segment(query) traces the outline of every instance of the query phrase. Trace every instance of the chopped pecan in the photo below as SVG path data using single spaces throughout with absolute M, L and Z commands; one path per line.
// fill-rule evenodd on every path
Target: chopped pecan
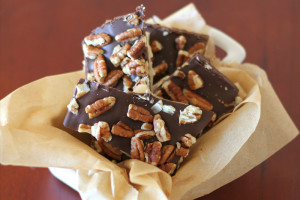
M 152 110 L 154 114 L 161 112 L 163 108 L 163 104 L 162 100 L 160 100 L 154 104 L 151 108 L 151 110 Z
M 116 46 L 113 51 L 112 55 L 110 56 L 110 60 L 115 67 L 118 67 L 125 57 L 127 53 L 127 52 L 130 48 L 131 47 L 130 44 L 126 43 L 128 44 L 126 44 L 122 47 L 119 45 Z
M 155 166 L 157 166 L 157 165 L 159 162 L 161 158 L 161 152 L 162 144 L 159 142 L 156 141 L 152 143 L 148 143 L 145 148 L 145 152 L 147 153 L 145 157 L 146 157 L 146 162 Z
M 189 149 L 187 148 L 179 147 L 181 148 L 176 148 L 175 152 L 177 153 L 175 153 L 177 157 L 178 156 L 179 156 L 184 158 L 188 156 L 189 152 Z
M 188 75 L 188 84 L 190 88 L 190 89 L 195 90 L 196 90 L 203 87 L 204 82 L 202 78 L 194 71 L 193 70 L 189 70 Z
M 200 52 L 199 53 L 203 54 L 205 49 L 205 43 L 201 42 L 197 42 L 199 43 L 196 43 L 191 47 L 190 48 L 188 51 L 191 55 L 192 54 L 196 52 Z
M 146 48 L 146 42 L 145 44 L 146 40 L 144 35 L 143 37 L 141 37 L 138 41 L 137 40 L 134 44 L 130 49 L 130 50 L 127 51 L 127 56 L 134 60 L 139 58 L 142 55 Z
M 113 70 L 109 72 L 107 76 L 104 80 L 103 85 L 107 86 L 108 87 L 113 87 L 117 84 L 119 80 L 123 75 L 123 74 L 122 70 Z
M 133 83 L 130 77 L 126 75 L 124 75 L 123 78 L 124 91 L 128 91 L 129 88 L 132 88 Z
M 162 147 L 161 154 L 161 159 L 159 163 L 160 164 L 162 165 L 163 164 L 167 162 L 171 161 L 174 156 L 175 153 L 174 150 L 175 147 L 172 145 L 166 145 Z
M 132 119 L 134 120 L 138 120 L 144 122 L 151 122 L 153 121 L 153 117 L 149 111 L 142 107 L 134 105 L 135 104 L 130 104 L 128 108 L 127 116 Z
M 101 47 L 105 46 L 110 43 L 111 39 L 111 37 L 107 34 L 102 32 L 102 33 L 97 34 L 93 34 L 85 37 L 84 40 L 87 45 L 98 46 L 96 47 Z
M 84 43 L 82 47 L 84 55 L 87 58 L 94 59 L 99 55 L 104 53 L 103 49 L 96 47 L 95 47 L 91 45 L 87 45 Z
M 184 146 L 188 148 L 190 148 L 195 142 L 196 144 L 196 138 L 190 134 L 188 133 L 186 134 L 184 135 L 186 136 L 181 136 L 181 140 Z
M 149 123 L 143 123 L 141 127 L 142 130 L 152 130 L 153 129 L 153 125 Z
M 134 135 L 134 133 L 132 129 L 127 125 L 123 122 L 121 121 L 120 120 L 117 124 L 113 125 L 112 130 L 111 129 L 112 134 L 117 135 L 123 137 L 133 137 Z
M 78 132 L 81 133 L 91 133 L 91 126 L 86 124 L 79 124 L 78 128 Z
M 150 83 L 149 78 L 150 77 L 146 76 L 138 80 L 137 81 L 133 88 L 133 92 L 138 93 L 149 93 L 150 91 L 149 87 Z
M 171 99 L 175 101 L 181 102 L 187 104 L 188 104 L 188 100 L 187 99 L 183 94 L 181 88 L 175 84 L 175 83 L 170 80 L 169 80 L 165 82 L 164 82 L 162 86 L 162 87 Z
M 159 114 L 156 114 L 154 117 L 153 122 L 154 130 L 156 134 L 157 139 L 161 142 L 165 142 L 170 140 L 171 138 L 171 136 L 167 129 L 167 128 L 164 121 Z
M 139 20 L 138 15 L 134 14 L 128 14 L 124 19 L 124 21 L 127 21 L 130 25 L 134 25 L 135 26 L 139 25 Z
M 103 83 L 105 78 L 107 75 L 107 68 L 104 57 L 103 55 L 99 55 L 95 61 L 93 65 L 94 69 L 94 73 L 96 81 L 102 84 Z
M 121 33 L 115 36 L 115 40 L 119 42 L 127 42 L 135 40 L 137 40 L 140 35 L 142 35 L 142 30 L 139 28 L 131 28 L 133 29 L 129 29 L 124 32 Z
M 183 93 L 192 105 L 197 106 L 203 109 L 207 110 L 211 110 L 213 109 L 213 105 L 209 102 L 197 94 L 189 90 L 185 89 L 184 88 Z
M 162 111 L 171 115 L 173 115 L 174 114 L 176 110 L 173 106 L 169 105 L 163 105 Z
M 94 118 L 98 116 L 111 109 L 114 105 L 116 101 L 115 97 L 110 96 L 96 101 L 92 104 L 86 106 L 85 111 L 89 116 L 90 119 Z
M 101 140 L 98 142 L 101 148 L 104 152 L 105 154 L 114 159 L 120 161 L 121 159 L 122 153 L 118 148 L 114 147 L 109 143 L 105 142 L 102 140 Z
M 102 121 L 98 121 L 100 122 L 94 124 L 91 128 L 91 134 L 98 140 L 102 139 L 106 142 L 110 141 L 112 138 L 110 131 L 110 127 L 109 127 L 108 123 Z
M 147 131 L 143 130 L 139 132 L 134 136 L 137 137 L 142 140 L 144 140 L 152 138 L 154 135 L 155 137 L 155 132 L 153 130 Z
M 184 35 L 181 35 L 179 36 L 175 39 L 176 47 L 177 50 L 183 50 L 187 41 Z
M 185 74 L 185 73 L 179 70 L 176 70 L 173 74 L 173 76 L 177 77 L 183 80 L 184 80 L 186 75 Z
M 189 124 L 197 122 L 199 120 L 200 120 L 202 114 L 202 110 L 198 107 L 190 105 L 189 105 L 182 111 L 180 111 L 179 122 L 179 124 Z
M 175 172 L 176 168 L 176 164 L 174 163 L 168 163 L 164 164 L 158 167 L 161 169 L 170 175 L 171 175 Z
M 145 160 L 144 147 L 143 141 L 136 137 L 132 137 L 131 140 L 131 158 L 133 159 L 137 159 L 143 161 Z
M 76 85 L 76 98 L 79 98 L 83 96 L 89 92 L 90 90 L 89 86 L 85 83 L 80 83 Z
M 185 62 L 189 59 L 190 55 L 187 51 L 181 50 L 179 50 L 178 53 L 176 61 L 176 67 L 178 68 Z
M 161 51 L 163 47 L 161 43 L 156 40 L 154 40 L 153 42 L 152 40 L 151 46 L 150 44 L 152 52 L 155 53 Z
M 131 63 L 131 59 L 127 57 L 125 57 L 120 64 L 121 68 L 124 68 L 130 61 Z
M 147 75 L 148 72 L 147 72 L 145 60 L 143 59 L 139 60 L 133 60 L 126 64 L 123 68 L 123 72 L 128 75 L 132 75 L 137 74 L 138 76 L 142 76 Z
M 72 99 L 68 105 L 67 106 L 68 110 L 74 114 L 77 114 L 78 112 L 79 105 L 78 104 L 75 98 L 72 98 Z
M 162 76 L 167 70 L 168 68 L 168 64 L 164 61 L 162 61 L 162 63 L 154 67 L 153 66 L 154 74 L 154 78 L 158 78 Z

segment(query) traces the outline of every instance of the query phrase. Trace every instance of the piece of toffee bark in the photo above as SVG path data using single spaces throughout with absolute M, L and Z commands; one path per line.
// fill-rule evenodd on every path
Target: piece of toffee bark
M 104 86 L 87 80 L 81 79 L 77 85 L 72 99 L 68 107 L 68 112 L 64 121 L 64 126 L 79 132 L 86 132 L 92 134 L 98 141 L 97 149 L 101 152 L 101 149 L 112 158 L 116 160 L 122 160 L 120 151 L 126 155 L 152 164 L 160 167 L 171 174 L 178 168 L 184 157 L 188 155 L 189 149 L 200 135 L 213 116 L 213 112 L 209 111 L 203 110 L 198 107 L 158 98 L 150 94 L 146 94 L 126 93 L 117 89 Z
M 209 62 L 204 56 L 199 53 L 195 53 L 180 69 L 177 70 L 170 76 L 157 83 L 154 87 L 154 94 L 164 98 L 184 103 L 188 103 L 199 107 L 206 110 L 210 110 L 216 113 L 215 119 L 231 111 L 234 107 L 234 103 L 239 90 L 230 80 L 213 66 Z
M 144 28 L 144 15 L 145 7 L 142 5 L 137 7 L 135 12 L 106 21 L 102 26 L 98 27 L 89 35 L 84 38 L 82 45 L 84 56 L 83 66 L 88 80 L 94 80 L 109 87 L 114 87 L 126 91 L 132 91 L 132 87 L 135 92 L 147 92 L 151 86 L 152 62 L 148 59 L 152 56 L 148 40 Z
M 203 34 L 198 34 L 177 29 L 164 27 L 157 24 L 151 25 L 146 23 L 146 31 L 150 33 L 150 43 L 153 54 L 153 68 L 155 73 L 154 78 L 154 84 L 161 78 L 165 75 L 170 75 L 186 61 L 193 53 L 198 52 L 202 54 L 206 53 L 205 52 L 206 46 L 208 40 L 208 36 Z

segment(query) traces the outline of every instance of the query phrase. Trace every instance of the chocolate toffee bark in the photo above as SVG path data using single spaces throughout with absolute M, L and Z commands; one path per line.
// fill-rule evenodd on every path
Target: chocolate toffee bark
M 188 103 L 192 105 L 197 106 L 203 109 L 212 111 L 217 115 L 213 118 L 218 118 L 234 109 L 234 103 L 239 91 L 237 87 L 224 75 L 213 66 L 209 62 L 203 55 L 197 53 L 187 61 L 181 68 L 177 70 L 170 76 L 160 81 L 155 87 L 154 92 L 155 94 L 164 98 L 184 103 Z
M 94 148 L 99 152 L 103 152 L 112 158 L 119 161 L 122 160 L 122 153 L 133 158 L 147 162 L 160 167 L 171 174 L 178 168 L 183 159 L 188 155 L 190 146 L 195 143 L 197 137 L 199 137 L 203 130 L 213 117 L 213 112 L 200 109 L 199 107 L 161 99 L 149 94 L 126 93 L 116 89 L 107 87 L 98 83 L 81 79 L 77 85 L 72 99 L 68 107 L 68 112 L 64 121 L 64 126 L 79 132 L 86 132 L 91 134 L 99 141 L 93 144 Z
M 187 60 L 193 53 L 198 52 L 202 54 L 206 53 L 205 52 L 206 46 L 208 40 L 208 36 L 203 34 L 198 34 L 185 31 L 173 28 L 169 28 L 161 26 L 156 24 L 154 25 L 146 24 L 146 31 L 150 33 L 150 44 L 152 49 L 153 55 L 153 66 L 155 74 L 154 78 L 154 82 L 156 82 L 165 75 L 171 74 Z
M 142 5 L 136 8 L 136 12 L 123 16 L 117 17 L 112 20 L 108 20 L 101 26 L 92 31 L 92 33 L 84 38 L 82 44 L 84 55 L 84 69 L 87 79 L 96 81 L 109 87 L 114 87 L 126 91 L 132 91 L 132 89 L 136 92 L 147 92 L 150 88 L 152 69 L 152 63 L 149 59 L 152 55 L 146 34 L 144 28 L 144 13 L 145 9 Z

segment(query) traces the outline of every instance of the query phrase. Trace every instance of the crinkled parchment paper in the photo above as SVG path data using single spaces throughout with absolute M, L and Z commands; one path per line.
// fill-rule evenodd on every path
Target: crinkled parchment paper
M 249 95 L 231 115 L 202 136 L 192 148 L 191 153 L 173 178 L 157 168 L 137 160 L 128 160 L 116 165 L 94 151 L 90 147 L 74 137 L 61 125 L 67 110 L 66 106 L 70 100 L 76 83 L 80 78 L 84 76 L 83 72 L 76 72 L 46 77 L 26 85 L 11 93 L 0 102 L 0 164 L 45 167 L 59 167 L 76 169 L 79 181 L 78 189 L 83 199 L 178 199 L 192 199 L 207 194 L 242 175 L 266 159 L 293 139 L 299 132 L 286 112 L 271 85 L 264 71 L 257 66 L 250 64 L 239 65 L 235 64 L 228 66 L 220 66 L 219 69 L 233 81 L 238 82 Z M 163 24 L 196 32 L 206 32 L 209 28 L 192 3 L 184 8 L 162 21 Z M 214 50 L 210 45 L 208 52 L 213 54 Z M 77 133 L 77 137 L 87 137 Z

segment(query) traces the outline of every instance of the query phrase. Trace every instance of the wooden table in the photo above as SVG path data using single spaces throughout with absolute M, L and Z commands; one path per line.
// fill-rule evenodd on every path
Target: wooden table
M 107 1 L 91 0 L 87 1 L 75 0 L 70 1 L 64 0 L 30 0 L 26 1 L 16 0 L 0 1 L 0 17 L 1 21 L 0 44 L 0 98 L 4 97 L 18 87 L 42 77 L 81 69 L 82 52 L 80 42 L 94 27 L 103 23 L 105 19 L 130 12 L 138 5 L 139 1 L 111 1 L 109 5 Z M 246 61 L 258 64 L 266 70 L 274 87 L 287 110 L 298 127 L 300 126 L 300 108 L 299 104 L 300 96 L 300 36 L 300 1 L 296 0 L 254 0 L 250 1 L 230 0 L 225 1 L 209 0 L 195 1 L 198 8 L 209 24 L 222 30 L 240 42 L 247 51 Z M 245 175 L 201 199 L 262 199 L 285 200 L 300 199 L 300 138 L 298 137 L 280 151 Z M 38 199 L 49 200 L 47 199 L 81 199 L 77 193 L 53 177 L 47 169 L 6 166 L 0 166 L 0 200 L 27 199 L 33 200 Z M 170 1 L 152 0 L 144 3 L 147 7 L 147 17 L 156 14 L 162 18 L 190 2 L 176 0 Z

